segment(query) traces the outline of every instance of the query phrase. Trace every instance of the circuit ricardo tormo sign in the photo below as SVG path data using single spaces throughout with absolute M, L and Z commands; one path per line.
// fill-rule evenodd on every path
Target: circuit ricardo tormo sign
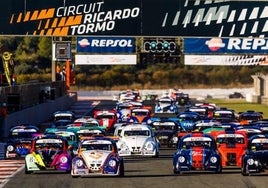
M 204 0 L 141 0 L 137 1 L 131 0 L 50 0 L 20 0 L 1 0 L 0 15 L 0 22 L 1 26 L 0 31 L 0 35 L 29 35 L 52 36 L 112 35 L 117 36 L 159 36 L 212 37 L 246 37 L 250 36 L 255 37 L 267 37 L 268 33 L 268 26 L 267 21 L 268 13 L 268 0 L 250 1 L 238 1 L 222 0 L 218 1 Z

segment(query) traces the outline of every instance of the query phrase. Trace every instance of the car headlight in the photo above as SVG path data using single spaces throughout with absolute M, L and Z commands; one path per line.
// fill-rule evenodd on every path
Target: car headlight
M 183 156 L 179 156 L 178 160 L 180 164 L 181 163 L 184 163 L 185 161 L 185 157 Z
M 67 163 L 68 162 L 68 158 L 66 156 L 62 156 L 60 159 L 61 163 Z
M 176 136 L 172 138 L 173 143 L 177 143 L 178 141 L 178 136 L 177 138 Z
M 174 110 L 174 107 L 172 106 L 171 105 L 170 110 Z
M 8 145 L 7 147 L 7 151 L 12 152 L 10 151 L 14 151 L 14 149 L 15 149 L 13 145 Z
M 116 161 L 112 159 L 113 160 L 110 160 L 108 164 L 110 165 L 108 166 L 115 167 L 116 165 Z
M 118 149 L 121 150 L 122 149 L 127 150 L 128 148 L 128 147 L 124 141 L 123 143 L 119 144 L 119 145 Z
M 151 142 L 147 142 L 149 143 L 146 143 L 146 147 L 144 147 L 148 150 L 153 150 L 153 144 Z
M 251 158 L 247 160 L 247 164 L 249 165 L 253 165 L 254 164 L 254 160 Z
M 147 124 L 151 124 L 152 122 L 151 118 L 150 120 L 149 118 L 147 121 Z
M 212 163 L 216 163 L 217 161 L 217 157 L 214 156 L 210 158 L 210 162 Z
M 78 159 L 78 161 L 77 159 L 75 163 L 77 167 L 82 167 L 83 163 L 84 162 L 80 159 Z

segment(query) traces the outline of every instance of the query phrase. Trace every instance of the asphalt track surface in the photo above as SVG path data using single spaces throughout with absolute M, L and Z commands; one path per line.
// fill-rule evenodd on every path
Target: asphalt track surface
M 242 176 L 239 168 L 225 168 L 221 174 L 216 174 L 208 172 L 198 171 L 189 172 L 178 175 L 174 175 L 172 171 L 172 156 L 176 148 L 161 148 L 159 158 L 143 157 L 133 157 L 125 158 L 125 177 L 100 177 L 78 178 L 72 178 L 70 174 L 48 173 L 28 174 L 24 174 L 24 170 L 23 165 L 15 172 L 11 175 L 7 177 L 8 179 L 4 184 L 0 184 L 0 187 L 9 188 L 89 188 L 146 188 L 150 187 L 159 188 L 236 188 L 266 188 L 268 184 L 268 180 L 267 175 Z M 89 113 L 92 104 L 100 105 L 99 108 L 104 107 L 109 107 L 115 103 L 111 101 L 101 101 L 100 103 L 97 101 L 83 101 L 72 108 L 75 109 L 81 113 Z

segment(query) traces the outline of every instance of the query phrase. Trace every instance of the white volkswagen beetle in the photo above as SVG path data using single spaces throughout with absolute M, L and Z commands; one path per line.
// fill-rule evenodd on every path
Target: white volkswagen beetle
M 159 144 L 156 138 L 152 129 L 149 125 L 141 124 L 129 124 L 123 128 L 120 134 L 120 137 L 117 143 L 118 151 L 119 155 L 122 156 L 135 156 L 133 155 L 147 156 L 158 157 L 159 153 Z

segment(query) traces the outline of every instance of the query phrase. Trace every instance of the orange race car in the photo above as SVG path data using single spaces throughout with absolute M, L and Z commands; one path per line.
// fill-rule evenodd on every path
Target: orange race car
M 215 139 L 217 144 L 217 148 L 222 158 L 222 167 L 233 166 L 241 167 L 242 157 L 246 151 L 246 149 L 248 141 L 247 134 L 244 132 L 240 132 L 235 130 L 231 130 L 225 129 L 227 130 L 218 131 L 214 131 L 210 133 Z

